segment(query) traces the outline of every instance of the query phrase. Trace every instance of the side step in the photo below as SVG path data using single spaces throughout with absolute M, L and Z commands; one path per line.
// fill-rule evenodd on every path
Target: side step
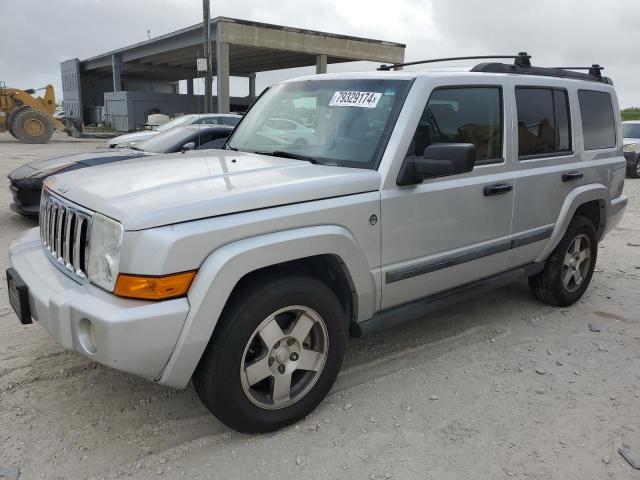
M 360 337 L 418 319 L 436 311 L 510 284 L 523 278 L 527 278 L 540 272 L 544 267 L 544 263 L 540 262 L 527 265 L 480 280 L 443 292 L 379 312 L 370 319 L 360 323 L 352 322 L 350 329 L 351 336 Z

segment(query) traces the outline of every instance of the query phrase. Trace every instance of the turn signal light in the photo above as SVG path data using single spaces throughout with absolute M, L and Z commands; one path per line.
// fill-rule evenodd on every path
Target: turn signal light
M 119 275 L 115 286 L 114 293 L 119 296 L 129 298 L 153 300 L 162 300 L 185 296 L 196 274 L 196 271 L 185 272 L 163 276 L 145 276 L 121 274 Z

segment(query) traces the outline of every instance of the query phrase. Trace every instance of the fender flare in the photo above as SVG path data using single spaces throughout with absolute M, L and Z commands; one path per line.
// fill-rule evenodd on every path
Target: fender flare
M 158 381 L 164 385 L 182 388 L 188 383 L 214 331 L 223 309 L 236 285 L 245 275 L 262 268 L 307 257 L 326 254 L 336 255 L 342 262 L 353 286 L 358 308 L 358 319 L 372 318 L 374 312 L 376 297 L 375 283 L 367 260 L 355 237 L 344 227 L 332 225 L 287 230 L 258 236 L 236 241 L 225 245 L 212 252 L 203 263 L 196 276 L 188 294 L 190 309 L 174 349 Z
M 601 210 L 600 221 L 601 225 L 597 232 L 601 234 L 605 229 L 606 222 L 608 221 L 610 202 L 610 197 L 608 188 L 601 184 L 588 184 L 576 188 L 568 194 L 562 207 L 551 236 L 545 247 L 535 260 L 537 262 L 545 261 L 561 240 L 563 237 L 575 213 L 580 206 L 585 203 L 596 200 L 600 202 Z

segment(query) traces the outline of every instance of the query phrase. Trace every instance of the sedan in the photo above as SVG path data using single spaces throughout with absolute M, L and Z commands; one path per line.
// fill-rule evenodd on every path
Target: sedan
M 233 126 L 213 125 L 211 126 L 197 126 L 177 127 L 166 132 L 161 133 L 143 142 L 138 143 L 130 148 L 100 149 L 93 152 L 60 156 L 44 160 L 37 160 L 18 167 L 8 175 L 13 201 L 9 206 L 13 211 L 24 216 L 32 217 L 38 215 L 40 199 L 43 182 L 47 177 L 56 173 L 135 158 L 139 158 L 164 153 L 186 152 L 192 150 L 214 149 L 223 147 L 229 134 L 233 131 Z
M 146 140 L 160 133 L 168 131 L 179 126 L 198 125 L 224 125 L 233 127 L 237 125 L 242 117 L 235 114 L 186 114 L 175 118 L 150 130 L 146 130 L 125 134 L 111 139 L 107 141 L 107 147 L 112 148 L 123 146 L 130 146 Z

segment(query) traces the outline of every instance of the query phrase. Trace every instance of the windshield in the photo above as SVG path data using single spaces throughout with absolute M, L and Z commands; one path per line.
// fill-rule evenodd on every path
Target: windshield
M 171 120 L 166 123 L 157 127 L 155 131 L 163 132 L 171 129 L 178 126 L 188 125 L 192 123 L 197 119 L 197 115 L 182 115 Z
M 180 146 L 183 142 L 187 142 L 194 133 L 191 127 L 178 127 L 154 136 L 147 140 L 135 144 L 133 148 L 137 150 L 141 150 L 154 153 L 171 153 L 176 146 Z
M 233 149 L 262 153 L 284 152 L 310 158 L 322 164 L 375 169 L 410 85 L 409 80 L 397 80 L 345 79 L 341 80 L 311 80 L 285 83 L 277 85 L 265 93 L 254 105 L 234 132 L 228 145 Z
M 629 138 L 640 139 L 640 124 L 623 124 L 623 137 L 625 138 Z

